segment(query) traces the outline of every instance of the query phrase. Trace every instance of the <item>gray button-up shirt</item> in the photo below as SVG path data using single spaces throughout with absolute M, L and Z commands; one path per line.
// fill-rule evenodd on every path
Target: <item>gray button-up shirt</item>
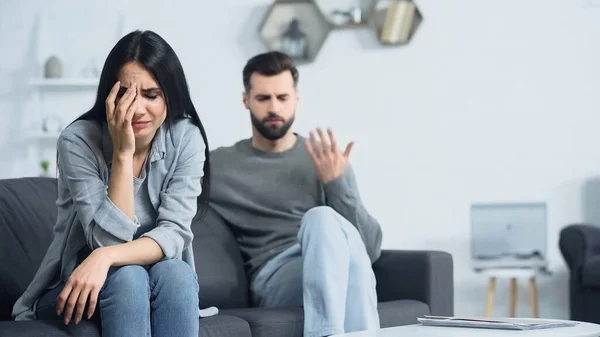
M 113 145 L 107 124 L 90 121 L 77 121 L 66 128 L 61 134 L 57 143 L 59 169 L 57 206 L 58 214 L 53 240 L 31 283 L 13 307 L 13 317 L 17 320 L 35 319 L 35 308 L 37 301 L 46 290 L 66 281 L 76 266 L 78 253 L 86 244 L 90 249 L 131 242 L 140 226 L 137 215 L 133 221 L 108 198 L 108 191 Z M 158 243 L 164 254 L 164 259 L 182 259 L 196 272 L 191 242 L 193 238 L 191 222 L 197 211 L 197 198 L 201 192 L 201 181 L 205 156 L 205 145 L 199 129 L 187 118 L 174 123 L 169 129 L 165 123 L 158 129 L 150 150 L 146 175 L 149 198 L 156 212 L 155 226 L 140 237 L 150 237 Z

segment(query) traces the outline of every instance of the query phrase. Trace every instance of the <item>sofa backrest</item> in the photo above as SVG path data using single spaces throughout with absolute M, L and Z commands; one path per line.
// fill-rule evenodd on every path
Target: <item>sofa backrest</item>
M 196 270 L 199 286 L 199 302 L 201 307 L 216 306 L 221 309 L 228 308 L 244 308 L 249 306 L 249 289 L 242 256 L 238 245 L 231 231 L 225 224 L 215 219 L 216 214 L 209 208 L 205 216 L 201 218 L 201 211 L 197 214 L 192 223 L 192 230 L 194 234 L 193 245 Z
M 26 179 L 18 179 L 0 180 L 0 320 L 6 320 L 10 319 L 13 304 L 24 291 L 34 275 L 44 256 L 53 236 L 52 229 L 57 216 L 57 208 L 55 203 L 57 194 L 56 180 L 51 178 L 30 178 Z
M 23 293 L 35 274 L 52 240 L 54 226 L 57 216 L 56 200 L 57 194 L 57 179 L 32 177 L 0 180 L 0 320 L 11 320 L 12 307 L 18 297 Z M 239 308 L 248 306 L 248 285 L 239 248 L 229 228 L 209 220 L 216 215 L 209 212 L 201 222 L 198 214 L 191 225 L 195 236 L 193 242 L 196 270 L 198 277 L 200 306 L 205 307 L 214 305 L 220 308 Z

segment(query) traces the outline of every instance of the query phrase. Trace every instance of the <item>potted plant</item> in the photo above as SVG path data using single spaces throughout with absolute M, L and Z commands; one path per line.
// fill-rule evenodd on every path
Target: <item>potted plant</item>
M 42 169 L 42 172 L 40 176 L 44 177 L 48 177 L 50 176 L 49 171 L 50 162 L 46 160 L 42 160 L 40 164 Z

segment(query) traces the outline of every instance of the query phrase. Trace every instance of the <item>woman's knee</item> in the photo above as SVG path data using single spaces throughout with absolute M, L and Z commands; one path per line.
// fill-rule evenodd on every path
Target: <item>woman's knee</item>
M 192 269 L 186 262 L 176 259 L 160 261 L 150 268 L 149 275 L 150 284 L 153 289 L 169 293 L 169 296 L 180 296 L 185 297 L 193 295 L 197 298 L 198 288 L 197 278 L 196 275 Z
M 148 301 L 150 296 L 149 279 L 147 271 L 144 267 L 137 265 L 129 265 L 116 268 L 111 272 L 110 270 L 103 289 L 100 294 L 101 298 L 106 298 L 110 297 L 120 302 L 127 303 L 138 303 L 142 301 Z

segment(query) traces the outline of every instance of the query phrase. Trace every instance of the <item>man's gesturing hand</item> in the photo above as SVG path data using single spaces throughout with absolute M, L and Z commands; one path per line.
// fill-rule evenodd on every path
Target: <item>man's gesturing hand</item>
M 325 134 L 320 128 L 317 128 L 317 132 L 319 136 L 320 140 L 318 141 L 313 132 L 310 132 L 310 139 L 305 140 L 305 146 L 309 154 L 312 158 L 320 181 L 324 184 L 336 179 L 342 175 L 349 161 L 350 152 L 355 142 L 350 142 L 343 153 L 339 151 L 336 140 L 332 131 L 329 128 L 327 131 L 330 141 L 327 141 Z

